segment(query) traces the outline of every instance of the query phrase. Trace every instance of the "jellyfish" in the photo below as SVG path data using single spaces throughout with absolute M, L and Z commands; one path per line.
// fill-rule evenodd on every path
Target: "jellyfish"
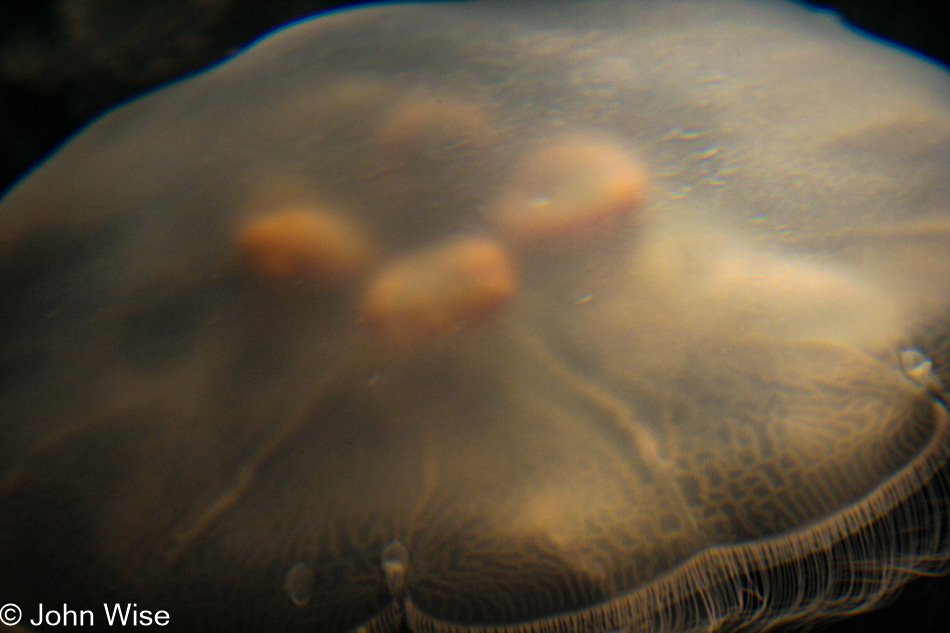
M 950 80 L 945 69 L 861 37 L 831 18 L 784 2 L 741 0 L 480 2 L 387 4 L 327 14 L 280 29 L 223 64 L 125 104 L 89 125 L 5 193 L 0 203 L 0 596 L 28 616 L 40 604 L 91 610 L 118 604 L 167 615 L 174 630 L 477 633 L 759 630 L 852 615 L 884 603 L 913 578 L 947 570 L 949 531 L 950 383 Z

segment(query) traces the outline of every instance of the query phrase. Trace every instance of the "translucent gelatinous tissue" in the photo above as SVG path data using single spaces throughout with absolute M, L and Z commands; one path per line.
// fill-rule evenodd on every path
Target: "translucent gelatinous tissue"
M 870 608 L 917 574 L 941 570 L 948 551 L 948 381 L 950 377 L 950 78 L 945 70 L 857 35 L 828 16 L 776 1 L 578 1 L 388 5 L 341 12 L 292 25 L 215 68 L 122 106 L 82 131 L 0 200 L 0 597 L 29 611 L 40 603 L 98 610 L 105 601 L 168 611 L 175 630 L 279 631 L 694 631 L 810 620 Z

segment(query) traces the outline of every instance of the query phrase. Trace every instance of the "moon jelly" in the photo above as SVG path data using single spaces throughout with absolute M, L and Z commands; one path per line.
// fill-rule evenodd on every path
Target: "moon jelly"
M 219 66 L 131 102 L 91 123 L 0 200 L 0 596 L 29 615 L 38 603 L 99 611 L 104 602 L 168 611 L 174 630 L 476 633 L 682 632 L 805 623 L 873 608 L 917 575 L 943 571 L 950 546 L 950 415 L 950 78 L 944 69 L 850 32 L 832 17 L 780 2 L 742 0 L 485 2 L 390 4 L 339 12 L 288 26 Z

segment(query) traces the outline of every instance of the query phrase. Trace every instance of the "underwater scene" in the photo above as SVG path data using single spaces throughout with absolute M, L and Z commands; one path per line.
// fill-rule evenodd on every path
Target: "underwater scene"
M 853 23 L 874 13 L 772 0 L 478 0 L 327 7 L 300 1 L 266 9 L 246 1 L 127 3 L 63 0 L 41 6 L 9 5 L 0 11 L 0 149 L 0 624 L 10 630 L 319 631 L 329 633 L 574 633 L 798 630 L 935 632 L 950 627 L 950 412 L 950 73 L 925 35 L 946 29 L 911 6 L 879 8 L 877 37 Z

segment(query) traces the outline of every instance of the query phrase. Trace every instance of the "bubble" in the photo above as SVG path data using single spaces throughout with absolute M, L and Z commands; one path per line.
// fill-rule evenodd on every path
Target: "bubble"
M 284 577 L 283 588 L 294 604 L 299 607 L 305 606 L 311 600 L 315 586 L 316 579 L 314 571 L 310 566 L 302 562 L 298 562 L 289 569 Z
M 406 594 L 406 578 L 409 562 L 409 554 L 407 548 L 397 540 L 389 543 L 384 549 L 381 556 L 381 561 L 388 588 L 391 596 L 398 601 L 404 601 Z
M 909 378 L 923 388 L 934 394 L 940 395 L 946 393 L 946 389 L 940 378 L 934 370 L 932 361 L 928 358 L 919 349 L 904 349 L 899 354 L 899 358 L 902 369 Z

